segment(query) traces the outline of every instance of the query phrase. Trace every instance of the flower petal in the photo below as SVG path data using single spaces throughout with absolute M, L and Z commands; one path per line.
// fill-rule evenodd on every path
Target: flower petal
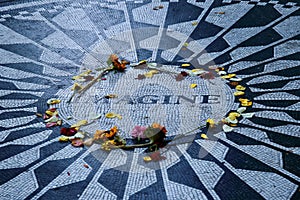
M 190 88 L 196 88 L 197 86 L 197 84 L 193 83 L 194 84 L 190 84 Z
M 241 114 L 242 113 L 245 111 L 246 111 L 247 108 L 245 107 L 241 107 L 237 109 L 237 112 Z
M 206 139 L 208 139 L 207 135 L 203 133 L 199 136 L 201 136 L 201 138 Z
M 224 123 L 223 127 L 222 127 L 224 132 L 230 132 L 234 130 L 234 128 L 229 126 L 225 124 Z

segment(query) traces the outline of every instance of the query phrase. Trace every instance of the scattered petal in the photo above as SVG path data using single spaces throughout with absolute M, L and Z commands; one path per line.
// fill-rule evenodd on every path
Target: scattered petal
M 197 86 L 197 84 L 193 83 L 194 84 L 190 84 L 190 88 L 196 88 Z
M 50 105 L 58 104 L 62 101 L 58 99 L 50 98 L 52 99 L 47 100 L 47 104 Z
M 153 73 L 149 72 L 147 72 L 143 75 L 147 78 L 149 78 L 153 77 Z
M 46 124 L 47 129 L 48 128 L 52 127 L 57 126 L 57 123 L 55 122 L 50 122 Z
M 147 66 L 150 67 L 157 67 L 157 63 L 147 63 Z
M 106 118 L 115 118 L 116 116 L 116 114 L 111 112 L 107 113 L 105 115 Z
M 235 93 L 234 91 L 234 96 L 241 96 L 245 94 L 243 91 L 236 91 Z
M 253 117 L 255 113 L 245 113 L 241 114 L 244 118 L 252 118 Z
M 83 147 L 84 146 L 83 141 L 82 139 L 74 139 L 70 142 L 72 142 L 72 146 L 77 147 Z
M 235 78 L 236 74 L 226 74 L 228 75 L 221 76 L 221 78 L 226 79 L 230 79 L 231 80 L 234 76 Z M 232 81 L 234 81 L 233 79 Z
M 197 23 L 199 22 L 195 21 L 193 23 L 192 21 L 192 26 L 195 26 L 199 24 Z
M 91 146 L 93 144 L 94 140 L 93 138 L 89 138 L 85 140 L 84 143 L 85 146 Z
M 89 168 L 89 165 L 86 164 L 82 165 L 86 168 Z
M 229 84 L 233 86 L 236 86 L 240 83 L 238 82 L 230 82 Z
M 70 176 L 70 172 L 67 172 L 67 175 Z
M 180 81 L 184 80 L 185 77 L 181 74 L 179 74 L 175 77 L 176 81 Z
M 38 117 L 42 117 L 44 116 L 40 113 L 36 113 L 34 114 Z
M 224 123 L 223 127 L 222 127 L 224 132 L 230 132 L 234 130 L 234 128 L 229 126 L 225 124 Z
M 225 122 L 233 124 L 237 124 L 238 122 L 239 121 L 235 118 L 231 119 L 233 118 L 226 117 L 225 120 Z
M 206 139 L 208 139 L 207 135 L 203 133 L 199 136 L 201 136 L 201 138 Z
M 245 107 L 241 107 L 237 109 L 237 112 L 241 114 L 242 113 L 245 111 L 246 111 L 247 108 Z
M 183 46 L 188 47 L 189 43 L 185 42 L 183 45 Z
M 55 116 L 50 117 L 49 119 L 45 120 L 46 123 L 51 122 L 56 122 L 60 120 L 57 116 L 53 115 Z
M 64 127 L 60 129 L 60 134 L 66 136 L 73 136 L 77 133 L 77 129 L 75 128 L 66 128 Z
M 104 97 L 108 99 L 111 98 L 115 98 L 119 97 L 115 94 L 109 94 Z
M 135 79 L 141 80 L 146 78 L 146 76 L 142 74 L 138 74 L 138 77 Z
M 224 71 L 220 71 L 219 70 L 218 75 L 226 75 L 228 73 Z
M 71 89 L 73 91 L 78 91 L 82 89 L 83 87 L 77 83 L 74 83 L 74 84 Z
M 235 89 L 238 90 L 242 91 L 246 90 L 246 87 L 244 87 L 241 85 L 237 85 Z
M 242 78 L 231 78 L 228 80 L 232 81 L 236 81 L 237 82 L 242 81 Z
M 68 121 L 69 120 L 73 118 L 72 116 L 67 116 Z
M 182 64 L 181 67 L 190 67 L 190 64 L 186 63 L 184 64 Z
M 69 137 L 65 136 L 61 136 L 60 138 L 59 136 L 59 142 L 69 142 Z
M 151 157 L 149 156 L 144 156 L 143 159 L 145 162 L 148 162 L 152 161 Z
M 71 128 L 76 127 L 78 127 L 88 124 L 88 121 L 86 120 L 81 120 L 71 126 Z
M 225 14 L 225 12 L 223 11 L 221 12 L 214 12 L 217 14 Z

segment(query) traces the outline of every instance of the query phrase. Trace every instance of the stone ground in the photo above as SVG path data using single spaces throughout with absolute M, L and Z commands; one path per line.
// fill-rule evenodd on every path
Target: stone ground
M 0 199 L 71 199 L 248 199 L 300 199 L 300 114 L 300 92 L 300 0 L 294 0 L 156 0 L 28 0 L 10 1 L 1 0 L 0 5 L 0 184 Z M 134 62 L 146 60 L 164 65 L 176 71 L 182 63 L 190 63 L 197 68 L 215 65 L 223 67 L 229 73 L 234 73 L 242 79 L 241 84 L 247 87 L 246 96 L 254 105 L 246 110 L 254 113 L 254 118 L 242 118 L 232 132 L 225 133 L 221 131 L 209 136 L 208 140 L 201 139 L 198 132 L 190 143 L 178 145 L 166 152 L 166 160 L 155 163 L 143 163 L 143 150 L 102 152 L 95 147 L 74 148 L 68 143 L 58 143 L 59 127 L 46 128 L 42 119 L 35 116 L 36 112 L 43 113 L 47 108 L 46 100 L 53 97 L 63 99 L 59 107 L 65 127 L 93 112 L 102 114 L 113 109 L 120 109 L 124 119 L 109 121 L 102 117 L 94 126 L 106 128 L 115 123 L 124 130 L 131 129 L 130 123 L 146 124 L 163 118 L 171 137 L 200 123 L 208 117 L 223 116 L 239 107 L 239 100 L 233 96 L 234 89 L 225 81 L 217 78 L 211 82 L 201 80 L 187 79 L 188 84 L 198 80 L 198 86 L 193 92 L 206 95 L 220 94 L 220 103 L 187 109 L 188 103 L 177 105 L 148 105 L 128 105 L 121 109 L 111 102 L 107 105 L 97 103 L 97 98 L 110 92 L 134 95 L 148 95 L 149 91 L 156 95 L 184 95 L 188 89 L 183 89 L 167 76 L 158 75 L 142 85 L 130 76 L 136 76 L 129 67 L 125 75 L 109 74 L 106 81 L 99 82 L 84 100 L 69 105 L 65 102 L 71 94 L 72 77 L 87 68 L 94 69 L 104 65 L 110 53 L 116 53 L 121 57 Z M 140 120 L 148 117 L 144 115 L 146 109 L 150 120 Z M 164 6 L 156 11 L 152 9 L 160 5 Z M 68 119 L 69 114 L 74 120 Z

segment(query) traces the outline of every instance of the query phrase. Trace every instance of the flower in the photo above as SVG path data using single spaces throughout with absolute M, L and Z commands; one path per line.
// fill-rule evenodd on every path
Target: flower
M 139 126 L 135 126 L 131 133 L 132 137 L 135 138 L 139 138 L 137 139 L 143 138 L 141 139 L 148 138 L 144 135 L 144 131 L 148 128 L 147 127 Z

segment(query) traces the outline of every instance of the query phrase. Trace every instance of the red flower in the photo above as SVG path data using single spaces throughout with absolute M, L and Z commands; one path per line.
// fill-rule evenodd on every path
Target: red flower
M 63 128 L 65 127 L 61 128 L 60 132 L 62 135 L 69 136 L 73 136 L 77 133 L 77 129 L 75 128 Z

